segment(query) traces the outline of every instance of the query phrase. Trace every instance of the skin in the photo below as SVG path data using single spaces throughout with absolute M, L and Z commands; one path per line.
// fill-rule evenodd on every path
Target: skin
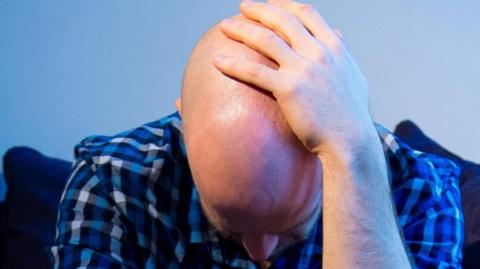
M 280 231 L 308 219 L 309 205 L 317 204 L 311 194 L 321 190 L 323 217 L 323 268 L 412 268 L 398 225 L 392 202 L 383 150 L 368 109 L 368 87 L 365 78 L 339 36 L 328 25 L 313 7 L 288 0 L 277 0 L 266 3 L 243 1 L 239 8 L 243 16 L 264 26 L 247 22 L 237 17 L 223 21 L 219 28 L 225 36 L 266 56 L 273 64 L 227 50 L 220 50 L 212 65 L 225 75 L 224 79 L 232 78 L 256 87 L 247 88 L 230 103 L 227 96 L 236 92 L 227 90 L 217 103 L 214 95 L 200 95 L 196 98 L 212 104 L 194 108 L 187 104 L 185 90 L 182 95 L 184 117 L 218 118 L 228 129 L 216 129 L 208 123 L 198 127 L 193 120 L 185 122 L 185 137 L 193 175 L 207 213 L 218 226 L 228 226 L 239 233 L 242 242 L 253 260 L 265 260 L 278 244 Z M 247 95 L 263 91 L 270 93 L 285 121 L 301 145 L 320 163 L 317 167 L 322 167 L 321 188 L 311 166 L 307 165 L 299 171 L 294 169 L 299 163 L 295 153 L 288 152 L 283 125 L 269 124 L 269 120 L 277 124 L 279 117 L 269 118 L 273 114 L 258 112 L 254 105 L 246 108 L 241 105 L 243 92 Z M 269 175 L 281 167 L 284 154 L 287 162 L 294 161 L 285 174 L 281 173 L 274 177 Z M 287 175 L 290 169 L 299 173 L 294 181 Z M 208 136 L 208 132 L 220 134 L 218 140 Z M 187 72 L 184 86 L 192 83 Z M 278 137 L 280 147 L 269 147 L 272 142 L 274 146 Z M 261 159 L 270 150 L 279 151 Z M 215 87 L 197 87 L 214 91 Z M 272 186 L 267 180 L 278 180 Z M 256 151 L 256 142 L 262 150 Z M 217 109 L 225 113 L 214 114 Z M 249 128 L 248 135 L 241 132 Z M 249 117 L 250 110 L 256 112 Z M 240 159 L 239 163 L 230 160 Z
M 225 52 L 242 57 L 243 61 L 253 61 L 276 68 L 276 64 L 258 52 L 226 37 L 216 25 L 203 36 L 193 51 L 186 68 L 182 88 L 182 98 L 176 102 L 183 121 L 183 132 L 188 158 L 194 181 L 200 195 L 202 208 L 210 223 L 225 237 L 243 245 L 253 260 L 262 261 L 288 247 L 307 238 L 312 227 L 318 219 L 321 211 L 322 166 L 320 160 L 303 146 L 290 128 L 273 96 L 257 87 L 225 76 L 212 65 L 213 58 Z M 260 26 L 238 15 L 237 19 Z

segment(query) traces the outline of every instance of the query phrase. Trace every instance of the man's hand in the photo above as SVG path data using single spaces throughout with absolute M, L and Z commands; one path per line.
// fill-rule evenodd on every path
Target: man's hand
M 215 66 L 224 74 L 255 85 L 272 93 L 281 108 L 288 123 L 301 142 L 313 153 L 319 155 L 328 155 L 328 151 L 340 152 L 362 142 L 365 137 L 371 137 L 375 132 L 369 112 L 368 103 L 367 82 L 361 71 L 341 40 L 322 18 L 320 14 L 311 6 L 287 0 L 272 0 L 267 3 L 244 1 L 240 7 L 241 13 L 248 19 L 259 22 L 269 28 L 267 28 L 235 18 L 224 20 L 220 27 L 224 34 L 255 49 L 274 61 L 279 65 L 279 69 L 275 70 L 258 63 L 239 61 L 235 57 L 224 55 L 215 59 Z
M 288 0 L 271 0 L 267 3 L 249 1 L 241 3 L 241 12 L 247 18 L 267 27 L 236 18 L 223 21 L 221 29 L 225 35 L 258 51 L 276 62 L 279 67 L 275 70 L 259 63 L 245 62 L 226 55 L 216 59 L 215 66 L 224 74 L 255 85 L 273 94 L 293 131 L 305 146 L 321 159 L 323 167 L 323 268 L 411 268 L 407 252 L 400 234 L 392 201 L 385 159 L 381 144 L 369 113 L 366 79 L 341 40 L 313 7 Z

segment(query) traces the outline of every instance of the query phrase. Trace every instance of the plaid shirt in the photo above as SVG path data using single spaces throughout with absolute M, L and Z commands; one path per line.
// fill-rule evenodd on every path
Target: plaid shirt
M 75 147 L 75 159 L 73 170 L 61 199 L 56 240 L 50 250 L 56 268 L 259 268 L 260 266 L 251 261 L 243 248 L 219 236 L 203 215 L 187 161 L 183 142 L 180 116 L 176 113 L 111 137 L 103 136 L 90 136 Z M 390 173 L 390 181 L 399 224 L 409 253 L 417 268 L 461 268 L 463 237 L 463 218 L 458 181 L 459 170 L 451 161 L 413 150 L 377 124 Z M 273 260 L 270 268 L 321 268 L 322 256 L 322 224 L 319 220 L 308 240 L 295 245 Z

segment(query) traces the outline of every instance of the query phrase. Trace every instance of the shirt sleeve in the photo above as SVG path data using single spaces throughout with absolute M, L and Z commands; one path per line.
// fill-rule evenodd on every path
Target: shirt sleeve
M 50 253 L 54 263 L 54 268 L 136 268 L 141 267 L 135 259 L 138 254 L 135 245 L 135 241 L 129 234 L 120 209 L 117 204 L 113 202 L 108 185 L 97 177 L 94 172 L 93 165 L 85 160 L 77 160 L 73 167 L 73 171 L 68 181 L 60 202 L 57 226 L 57 235 Z
M 448 160 L 433 157 L 427 154 L 418 157 L 429 159 L 414 168 L 418 176 L 405 182 L 401 188 L 401 199 L 405 201 L 399 221 L 403 228 L 403 235 L 412 260 L 415 264 L 415 268 L 461 268 L 462 262 L 462 251 L 464 236 L 464 221 L 461 203 L 461 198 L 458 180 L 459 170 L 455 165 Z

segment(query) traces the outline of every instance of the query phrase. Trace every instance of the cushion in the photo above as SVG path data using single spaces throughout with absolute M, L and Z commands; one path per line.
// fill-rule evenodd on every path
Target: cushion
M 6 193 L 6 185 L 4 177 L 2 173 L 0 173 L 0 203 L 4 201 Z
M 462 158 L 446 149 L 423 133 L 419 127 L 413 122 L 407 120 L 398 124 L 394 133 L 413 148 L 421 151 L 438 155 L 449 159 L 453 161 L 462 169 L 462 173 L 460 177 L 460 183 L 462 199 L 462 205 L 465 221 L 464 264 L 464 268 L 480 268 L 480 237 L 480 165 Z
M 476 242 L 476 243 L 470 245 L 465 248 L 464 249 L 463 254 L 464 252 L 463 269 L 476 269 L 480 268 L 480 242 Z
M 71 163 L 61 160 L 44 156 L 37 151 L 26 147 L 14 147 L 7 151 L 3 159 L 5 178 L 8 186 L 8 190 L 4 204 L 5 228 L 3 241 L 4 249 L 1 255 L 0 268 L 51 268 L 52 266 L 46 251 L 46 246 L 52 244 L 55 236 L 57 213 L 59 201 L 71 168 Z
M 1 192 L 0 190 L 1 195 L 0 200 L 0 253 L 4 253 L 3 239 L 5 236 L 5 222 L 4 209 L 4 205 L 3 201 L 5 197 L 6 185 L 4 181 L 3 173 L 2 175 L 0 172 L 0 186 Z M 2 267 L 0 266 L 0 268 L 4 268 Z

